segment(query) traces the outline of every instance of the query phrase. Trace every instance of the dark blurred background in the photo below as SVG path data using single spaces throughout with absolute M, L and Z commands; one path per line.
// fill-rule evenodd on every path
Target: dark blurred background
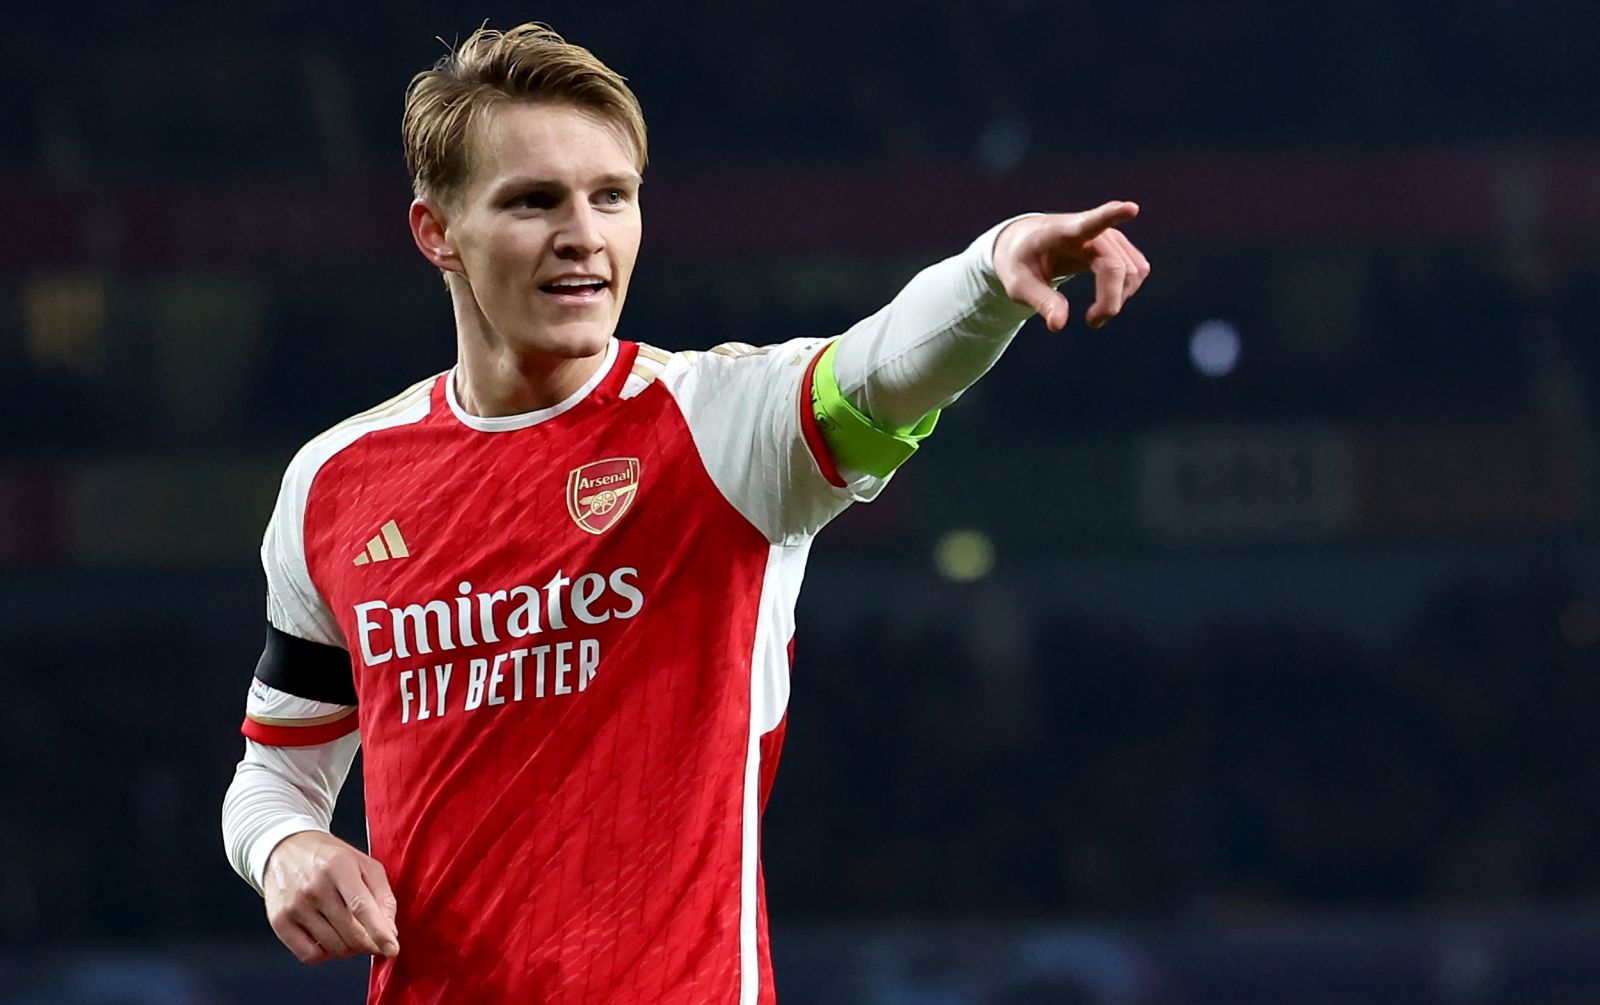
M 995 372 L 963 400 L 881 501 L 846 514 L 819 541 L 802 603 L 788 746 L 765 827 L 766 879 L 786 1003 L 1600 1003 L 1600 488 L 1595 481 L 1600 308 L 1600 5 L 1588 0 L 1384 3 L 855 3 L 836 9 L 751 3 L 342 6 L 262 0 L 233 6 L 120 3 L 10 11 L 0 53 L 0 566 L 0 1003 L 359 1001 L 362 965 L 296 966 L 221 855 L 217 811 L 242 743 L 235 730 L 263 631 L 258 545 L 280 471 L 300 442 L 453 360 L 449 301 L 407 235 L 398 121 L 405 82 L 478 24 L 545 20 L 631 78 L 652 127 L 644 252 L 619 335 L 673 348 L 831 334 L 879 307 L 911 274 L 1012 213 L 1135 198 L 1144 212 L 1127 230 L 1155 264 L 1154 278 L 1111 327 L 1051 334 L 1032 321 Z M 338 829 L 361 838 L 360 789 L 351 783 Z M 1079 313 L 1091 297 L 1080 279 L 1065 288 Z

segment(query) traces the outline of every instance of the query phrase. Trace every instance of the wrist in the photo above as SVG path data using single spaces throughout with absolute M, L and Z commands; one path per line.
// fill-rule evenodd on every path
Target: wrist
M 247 878 L 258 893 L 263 892 L 265 879 L 272 855 L 289 839 L 304 833 L 327 834 L 327 830 L 308 818 L 291 818 L 272 825 L 256 837 L 249 848 L 248 859 L 250 874 Z
M 1021 235 L 1021 231 L 1025 231 L 1024 221 L 1045 215 L 1039 212 L 1027 212 L 1007 219 L 992 227 L 981 236 L 977 243 L 983 255 L 986 268 L 992 274 L 996 274 L 997 270 L 996 264 Z

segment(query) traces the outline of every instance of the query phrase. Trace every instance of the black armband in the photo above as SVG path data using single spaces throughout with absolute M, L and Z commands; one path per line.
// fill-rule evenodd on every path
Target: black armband
M 271 687 L 295 697 L 327 703 L 353 706 L 358 704 L 349 653 L 343 648 L 318 643 L 296 637 L 268 624 L 265 648 L 256 668 L 255 677 Z

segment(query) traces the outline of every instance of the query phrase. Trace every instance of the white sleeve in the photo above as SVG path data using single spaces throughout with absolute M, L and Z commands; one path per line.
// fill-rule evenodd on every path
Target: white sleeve
M 993 246 L 1000 231 L 1013 220 L 1007 220 L 986 231 L 963 252 L 919 272 L 886 307 L 847 330 L 835 350 L 834 371 L 841 391 L 863 412 L 882 426 L 909 427 L 933 409 L 947 406 L 989 370 L 1034 310 L 1007 297 L 993 267 Z
M 818 530 L 853 501 L 871 501 L 888 479 L 843 469 L 834 483 L 806 437 L 810 392 L 806 377 L 827 339 L 798 339 L 772 346 L 726 345 L 705 353 L 681 353 L 642 365 L 661 365 L 660 378 L 679 403 L 706 469 L 725 497 L 773 542 L 794 545 Z M 841 390 L 879 423 L 910 425 L 933 408 L 948 404 L 989 368 L 1033 310 L 1007 297 L 993 271 L 992 244 L 1009 219 L 984 233 L 961 254 L 923 270 L 883 309 L 853 326 L 840 337 L 833 368 Z
M 347 776 L 359 744 L 359 733 L 353 733 L 325 743 L 300 747 L 273 747 L 247 739 L 244 753 L 221 808 L 224 849 L 234 870 L 260 893 L 268 857 L 277 844 L 290 835 L 308 830 L 329 831 L 336 799 Z
M 842 487 L 829 483 L 805 438 L 802 420 L 802 395 L 808 368 L 827 345 L 827 339 L 813 338 L 760 347 L 737 343 L 720 346 L 710 351 L 676 353 L 664 362 L 659 378 L 677 401 L 707 472 L 725 498 L 773 543 L 795 544 L 809 536 L 854 501 L 872 499 L 886 482 L 866 475 L 849 476 Z
M 307 500 L 311 484 L 324 458 L 315 441 L 294 457 L 286 470 L 275 505 L 263 538 L 261 556 L 267 584 L 267 619 L 273 626 L 290 635 L 313 642 L 345 648 L 345 640 L 329 607 L 312 580 L 305 552 L 304 527 Z
M 288 465 L 262 544 L 261 555 L 268 586 L 268 620 L 274 627 L 291 636 L 324 645 L 348 649 L 338 622 L 312 579 L 307 559 L 304 531 L 309 494 L 318 473 L 331 458 L 366 434 L 423 420 L 431 408 L 431 389 L 436 379 L 429 376 L 388 401 L 340 423 L 305 444 Z
M 322 653 L 294 684 L 318 686 L 304 688 L 304 694 L 344 697 L 343 691 L 351 691 L 348 653 L 337 621 L 310 574 L 304 539 L 306 500 L 315 469 L 307 460 L 314 448 L 303 449 L 289 465 L 262 541 L 261 558 L 267 586 L 266 611 L 269 625 L 267 645 L 248 693 L 244 731 L 248 738 L 270 744 L 298 746 L 304 729 L 347 720 L 345 729 L 354 729 L 355 698 L 341 701 L 312 699 L 283 688 L 282 672 L 294 666 L 307 666 L 307 651 Z

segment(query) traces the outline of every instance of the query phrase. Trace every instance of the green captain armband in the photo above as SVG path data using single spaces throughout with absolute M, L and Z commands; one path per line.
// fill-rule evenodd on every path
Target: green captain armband
M 815 368 L 811 390 L 812 413 L 837 466 L 881 478 L 887 477 L 915 453 L 921 442 L 934 430 L 939 414 L 939 409 L 932 410 L 910 427 L 883 427 L 859 410 L 841 391 L 835 375 L 833 359 L 837 341 L 824 350 Z

